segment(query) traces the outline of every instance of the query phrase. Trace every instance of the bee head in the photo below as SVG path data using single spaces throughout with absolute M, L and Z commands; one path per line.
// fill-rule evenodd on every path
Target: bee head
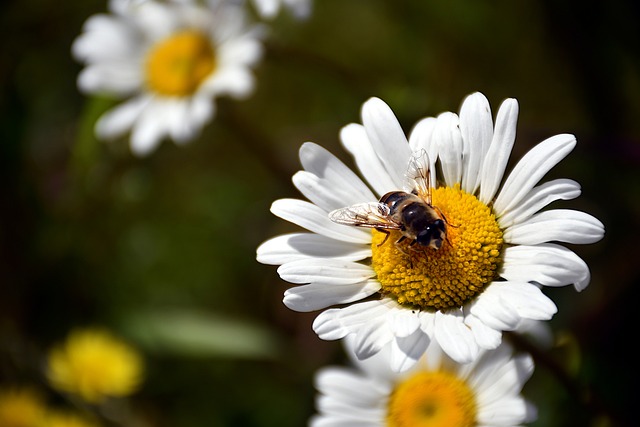
M 442 243 L 445 236 L 445 224 L 443 220 L 438 219 L 428 226 L 419 232 L 416 237 L 416 240 L 420 245 L 430 247 L 437 250 L 442 246 Z

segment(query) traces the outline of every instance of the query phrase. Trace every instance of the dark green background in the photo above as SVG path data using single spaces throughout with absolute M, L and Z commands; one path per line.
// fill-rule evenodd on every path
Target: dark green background
M 550 325 L 561 339 L 558 347 L 544 354 L 551 364 L 540 362 L 524 393 L 540 408 L 538 426 L 613 426 L 635 418 L 635 359 L 632 347 L 637 338 L 638 228 L 640 213 L 640 93 L 639 8 L 632 0 L 594 3 L 563 1 L 447 1 L 317 0 L 310 20 L 298 23 L 285 13 L 271 23 L 264 60 L 256 67 L 257 89 L 247 101 L 219 100 L 219 115 L 192 144 L 180 147 L 166 141 L 146 159 L 133 157 L 125 139 L 108 145 L 92 137 L 92 125 L 99 114 L 114 104 L 112 100 L 86 97 L 77 92 L 76 77 L 82 66 L 70 56 L 70 46 L 88 15 L 107 10 L 104 1 L 25 0 L 4 2 L 0 9 L 0 203 L 0 387 L 21 383 L 43 384 L 41 369 L 46 350 L 76 326 L 105 325 L 140 346 L 148 363 L 145 386 L 128 402 L 146 426 L 214 427 L 221 426 L 302 426 L 313 412 L 313 373 L 322 366 L 344 360 L 339 343 L 320 341 L 310 329 L 315 314 L 294 313 L 281 305 L 282 294 L 289 285 L 279 280 L 274 267 L 255 262 L 255 249 L 263 240 L 295 228 L 269 214 L 270 202 L 281 197 L 299 197 L 289 178 L 299 167 L 296 151 L 304 141 L 316 141 L 353 166 L 338 141 L 340 127 L 360 120 L 360 105 L 371 96 L 379 96 L 391 106 L 407 132 L 421 117 L 457 110 L 464 96 L 477 90 L 487 95 L 495 114 L 502 99 L 515 96 L 520 104 L 518 134 L 511 164 L 540 140 L 559 133 L 575 133 L 579 145 L 548 177 L 567 177 L 582 183 L 583 196 L 565 205 L 591 213 L 605 223 L 606 237 L 597 244 L 572 248 L 591 266 L 592 284 L 580 294 L 570 287 L 546 290 L 560 308 Z M 61 397 L 51 393 L 54 404 L 65 404 Z

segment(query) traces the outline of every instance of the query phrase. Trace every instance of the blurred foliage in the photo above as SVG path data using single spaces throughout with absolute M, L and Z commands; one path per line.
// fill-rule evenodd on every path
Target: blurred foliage
M 322 366 L 344 360 L 338 343 L 320 341 L 310 329 L 314 314 L 292 313 L 280 303 L 287 285 L 278 279 L 275 269 L 255 262 L 255 248 L 267 238 L 293 228 L 269 214 L 270 202 L 281 197 L 299 197 L 289 178 L 299 167 L 296 150 L 305 141 L 318 142 L 352 165 L 339 145 L 338 132 L 344 124 L 360 121 L 359 108 L 370 95 L 383 98 L 393 109 L 407 132 L 419 118 L 457 109 L 464 96 L 479 89 L 488 97 L 495 112 L 504 97 L 517 97 L 521 111 L 513 162 L 538 141 L 558 133 L 576 133 L 579 147 L 550 174 L 575 179 L 583 185 L 583 195 L 570 206 L 588 211 L 606 224 L 606 237 L 600 244 L 573 248 L 592 268 L 592 284 L 579 295 L 570 287 L 547 290 L 560 309 L 550 325 L 564 338 L 563 344 L 540 359 L 525 393 L 539 408 L 538 426 L 620 426 L 634 417 L 631 344 L 636 335 L 632 319 L 640 275 L 635 268 L 640 210 L 640 94 L 639 5 L 632 1 L 617 0 L 589 5 L 565 0 L 469 1 L 316 0 L 310 20 L 296 21 L 286 12 L 270 23 L 264 60 L 256 67 L 257 90 L 247 101 L 220 100 L 218 115 L 199 139 L 182 147 L 166 141 L 148 158 L 132 157 L 126 139 L 107 144 L 93 138 L 92 123 L 114 101 L 82 96 L 74 83 L 81 66 L 70 57 L 70 46 L 88 16 L 106 10 L 106 1 L 58 2 L 50 0 L 7 1 L 0 6 L 0 172 L 2 179 L 0 270 L 0 386 L 32 383 L 45 390 L 41 368 L 47 350 L 75 326 L 103 325 L 135 342 L 146 354 L 148 377 L 141 391 L 127 402 L 142 426 L 279 426 L 302 426 L 313 411 L 313 373 Z M 567 378 L 557 375 L 556 366 L 566 367 Z

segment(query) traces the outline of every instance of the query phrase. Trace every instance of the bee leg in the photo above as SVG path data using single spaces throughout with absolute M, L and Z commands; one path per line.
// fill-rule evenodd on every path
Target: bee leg
M 406 236 L 401 236 L 395 243 L 396 248 L 405 255 L 409 256 L 410 254 L 401 247 L 400 243 L 406 240 Z M 415 241 L 413 241 L 413 242 L 409 244 L 409 247 L 415 243 Z
M 390 234 L 390 232 L 382 228 L 376 228 L 376 230 L 385 234 L 385 237 L 383 241 L 377 245 L 378 247 L 383 245 L 387 240 Z
M 461 225 L 454 225 L 450 223 L 444 214 L 438 207 L 434 206 L 434 208 L 444 221 L 447 225 L 456 228 L 457 228 Z

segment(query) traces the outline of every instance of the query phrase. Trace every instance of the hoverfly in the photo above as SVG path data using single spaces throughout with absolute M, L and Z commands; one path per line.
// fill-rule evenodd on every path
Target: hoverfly
M 403 234 L 396 244 L 408 239 L 410 247 L 417 244 L 425 248 L 439 249 L 447 238 L 447 222 L 441 211 L 432 205 L 429 157 L 424 149 L 413 154 L 410 160 L 405 178 L 405 191 L 392 191 L 383 195 L 378 202 L 361 203 L 329 212 L 329 218 L 336 223 L 361 227 L 373 228 L 387 235 L 382 243 L 386 242 L 391 230 L 398 230 Z

